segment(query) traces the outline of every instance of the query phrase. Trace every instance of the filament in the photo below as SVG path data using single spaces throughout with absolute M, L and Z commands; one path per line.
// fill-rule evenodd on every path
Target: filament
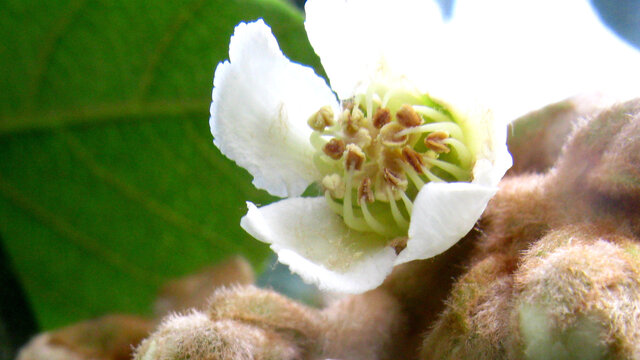
M 408 228 L 409 224 L 400 211 L 393 196 L 392 192 L 390 188 L 387 188 L 387 197 L 388 197 L 392 215 L 395 221 L 398 225 L 399 226 L 404 229 Z
M 423 157 L 425 161 L 433 166 L 436 166 L 449 173 L 455 177 L 459 180 L 465 181 L 469 179 L 469 172 L 456 165 L 437 159 L 433 159 L 429 157 Z
M 423 133 L 428 132 L 443 131 L 449 134 L 453 137 L 459 139 L 463 139 L 463 133 L 459 125 L 455 123 L 451 122 L 438 122 L 436 123 L 431 123 L 422 125 L 415 127 L 411 127 L 398 132 L 398 135 L 401 136 L 410 134 L 415 133 Z

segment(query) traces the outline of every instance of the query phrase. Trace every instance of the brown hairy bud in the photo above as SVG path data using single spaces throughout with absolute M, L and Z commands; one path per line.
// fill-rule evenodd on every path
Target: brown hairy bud
M 375 113 L 373 117 L 373 124 L 375 128 L 380 129 L 385 125 L 391 122 L 391 114 L 389 109 L 387 108 L 378 108 Z
M 101 359 L 131 359 L 132 348 L 138 345 L 142 340 L 154 327 L 151 321 L 139 317 L 124 315 L 109 315 L 96 319 L 82 322 L 39 335 L 22 348 L 17 358 L 19 360 L 78 360 Z
M 323 152 L 328 156 L 335 160 L 341 159 L 346 148 L 345 142 L 341 139 L 332 138 L 323 148 Z
M 414 127 L 418 126 L 422 124 L 422 119 L 410 105 L 404 104 L 398 111 L 396 114 L 396 118 L 398 122 L 405 127 Z
M 193 308 L 202 309 L 207 303 L 209 297 L 216 289 L 223 286 L 242 285 L 254 284 L 255 278 L 251 265 L 242 257 L 236 256 L 211 267 L 207 268 L 200 272 L 189 276 L 170 281 L 162 287 L 160 294 L 155 304 L 155 313 L 159 318 L 173 312 L 181 312 Z
M 142 342 L 136 350 L 134 360 L 195 359 L 283 359 L 290 360 L 304 358 L 296 345 L 276 332 L 269 329 L 265 329 L 240 319 L 226 319 L 214 321 L 202 312 L 194 311 L 185 315 L 173 315 L 166 318 L 153 334 Z

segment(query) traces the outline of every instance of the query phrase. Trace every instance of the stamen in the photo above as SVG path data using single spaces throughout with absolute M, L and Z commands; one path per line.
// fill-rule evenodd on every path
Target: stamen
M 447 133 L 441 131 L 437 131 L 429 134 L 424 140 L 425 146 L 431 150 L 435 151 L 437 153 L 449 153 L 450 150 L 443 141 L 450 137 Z
M 346 146 L 343 140 L 341 139 L 332 138 L 329 142 L 326 143 L 322 149 L 325 154 L 331 158 L 335 160 L 339 160 L 343 156 L 345 149 L 346 151 Z
M 432 166 L 436 166 L 449 173 L 459 180 L 462 181 L 468 181 L 470 176 L 469 172 L 463 169 L 456 165 L 437 159 L 433 159 L 429 157 L 425 157 L 424 160 Z
M 392 122 L 383 126 L 380 131 L 379 137 L 383 145 L 391 147 L 398 147 L 402 146 L 406 144 L 408 140 L 408 136 L 404 133 L 404 127 L 396 122 Z
M 389 101 L 393 95 L 402 90 L 399 88 L 393 88 L 395 89 L 391 89 L 386 92 L 382 100 L 382 107 L 387 107 Z
M 404 204 L 408 214 L 411 215 L 413 206 L 413 203 L 406 194 L 405 192 L 400 192 L 400 195 L 402 200 Z
M 439 122 L 437 123 L 432 123 L 426 124 L 419 126 L 405 129 L 397 134 L 400 135 L 406 135 L 416 133 L 435 132 L 440 131 L 448 133 L 453 137 L 459 139 L 463 139 L 463 133 L 459 125 L 455 123 L 451 122 Z
M 330 126 L 334 125 L 334 115 L 332 107 L 328 105 L 324 106 L 308 119 L 307 124 L 313 129 L 317 131 L 321 131 Z
M 362 210 L 363 215 L 367 225 L 369 225 L 373 230 L 379 234 L 384 235 L 390 235 L 393 233 L 391 229 L 388 228 L 376 220 L 369 211 L 366 201 L 360 201 L 360 205 Z
M 364 115 L 361 110 L 355 107 L 354 108 L 347 118 L 346 124 L 345 131 L 348 135 L 353 135 L 358 132 L 361 127 L 363 118 L 364 120 Z
M 398 162 L 402 168 L 414 184 L 419 191 L 425 184 L 425 182 L 421 179 L 416 171 L 410 166 L 404 162 L 400 161 Z
M 456 139 L 452 138 L 448 138 L 442 141 L 444 143 L 451 146 L 457 152 L 458 158 L 463 168 L 470 168 L 473 162 L 472 156 L 469 150 L 466 145 L 460 141 Z
M 343 198 L 345 193 L 345 188 L 341 176 L 334 172 L 333 174 L 325 176 L 322 180 L 322 185 L 326 190 L 330 192 L 331 196 L 334 198 Z
M 391 114 L 389 109 L 387 108 L 378 108 L 375 113 L 373 117 L 372 123 L 377 129 L 381 129 L 382 127 L 390 122 L 391 122 Z
M 365 160 L 365 155 L 362 151 L 357 145 L 353 144 L 349 144 L 345 147 L 347 152 L 345 162 L 345 170 L 360 170 Z
M 390 188 L 387 188 L 387 197 L 388 197 L 392 215 L 397 225 L 403 229 L 408 228 L 409 224 L 402 214 L 397 206 L 395 199 Z
M 394 172 L 388 168 L 384 168 L 383 171 L 383 177 L 386 182 L 391 185 L 395 188 L 404 189 L 407 185 L 407 181 Z
M 329 190 L 326 190 L 324 194 L 325 199 L 327 202 L 331 210 L 337 214 L 341 216 L 343 216 L 343 209 L 342 205 L 335 201 L 332 197 Z
M 355 230 L 364 232 L 368 231 L 372 231 L 371 227 L 361 218 L 356 218 L 353 213 L 352 194 L 352 184 L 353 170 L 345 170 L 345 195 L 343 201 L 343 218 L 346 224 L 351 228 Z
M 367 177 L 362 181 L 360 186 L 358 189 L 358 201 L 361 202 L 366 202 L 371 203 L 375 201 L 373 192 L 371 188 L 371 179 Z
M 313 156 L 313 162 L 317 169 L 322 173 L 330 173 L 336 171 L 336 164 L 330 159 L 318 152 L 316 152 Z
M 369 118 L 370 120 L 373 110 L 373 87 L 369 86 L 367 90 L 365 102 L 366 102 L 366 108 L 367 118 Z
M 406 236 L 402 236 L 404 237 L 398 237 L 393 239 L 389 244 L 390 247 L 394 248 L 396 254 L 398 254 L 403 250 L 406 248 L 408 239 Z
M 313 131 L 310 136 L 310 142 L 316 151 L 320 151 L 327 143 L 326 139 L 322 137 L 322 136 L 321 132 L 315 131 Z
M 433 120 L 436 122 L 451 122 L 452 119 L 451 119 L 446 115 L 430 107 L 417 105 L 414 105 L 413 108 L 416 112 Z
M 416 172 L 421 173 L 423 172 L 424 162 L 422 158 L 422 155 L 418 153 L 414 150 L 408 147 L 404 147 L 402 151 L 403 159 L 413 167 Z
M 431 182 L 445 182 L 445 180 L 435 175 L 435 174 L 425 167 L 423 167 L 423 172 Z
M 399 123 L 405 127 L 415 127 L 421 125 L 423 121 L 420 117 L 410 105 L 404 104 L 396 113 L 396 118 Z

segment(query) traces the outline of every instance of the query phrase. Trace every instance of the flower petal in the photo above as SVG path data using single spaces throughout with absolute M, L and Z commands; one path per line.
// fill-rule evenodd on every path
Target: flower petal
M 409 60 L 412 65 L 419 62 L 421 67 L 430 67 L 431 62 L 438 60 L 433 54 L 439 46 L 441 38 L 442 15 L 435 1 L 413 0 L 397 0 L 392 3 L 384 0 L 308 0 L 305 6 L 306 16 L 305 27 L 311 44 L 318 55 L 334 89 L 341 99 L 348 98 L 379 75 L 405 76 Z
M 438 255 L 452 246 L 467 234 L 472 228 L 483 212 L 488 202 L 498 189 L 494 187 L 490 187 L 469 183 L 431 183 L 425 185 L 418 195 L 414 203 L 408 235 L 409 239 L 406 248 L 397 256 L 396 265 L 418 259 L 425 259 Z
M 452 73 L 453 81 L 466 80 L 467 86 L 461 88 L 475 92 L 483 103 L 491 105 L 497 117 L 512 120 L 528 112 L 577 94 L 602 91 L 619 99 L 631 98 L 638 95 L 640 52 L 622 41 L 603 25 L 587 1 L 583 0 L 555 1 L 551 0 L 506 1 L 500 0 L 458 0 L 450 28 L 453 38 L 452 42 L 458 46 L 457 62 L 452 64 L 458 71 Z
M 254 185 L 280 197 L 300 195 L 318 176 L 312 161 L 313 149 L 309 142 L 310 129 L 306 122 L 309 117 L 323 106 L 330 105 L 337 108 L 336 98 L 323 79 L 317 76 L 312 69 L 290 62 L 282 53 L 269 28 L 262 20 L 247 24 L 242 23 L 237 26 L 231 40 L 229 53 L 230 61 L 219 64 L 215 72 L 212 97 L 210 125 L 215 143 L 222 153 L 249 171 L 254 177 Z
M 342 219 L 330 210 L 324 198 L 290 198 L 259 208 L 249 202 L 247 203 L 249 211 L 241 221 L 242 228 L 258 240 L 271 244 L 271 248 L 278 254 L 279 261 L 288 265 L 292 271 L 299 274 L 305 281 L 316 283 L 321 289 L 349 293 L 360 293 L 374 288 L 381 284 L 387 275 L 391 272 L 396 255 L 394 250 L 386 245 L 385 240 L 374 234 L 356 232 L 346 227 Z

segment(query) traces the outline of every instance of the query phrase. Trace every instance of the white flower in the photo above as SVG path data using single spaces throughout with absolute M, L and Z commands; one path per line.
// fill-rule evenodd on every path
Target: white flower
M 280 50 L 268 26 L 261 20 L 237 26 L 229 47 L 229 61 L 219 64 L 215 72 L 210 124 L 215 143 L 225 155 L 253 174 L 254 185 L 284 199 L 260 209 L 250 202 L 241 226 L 254 237 L 270 244 L 280 260 L 305 279 L 329 290 L 356 293 L 377 287 L 397 264 L 432 257 L 450 248 L 473 227 L 512 161 L 506 149 L 506 123 L 515 115 L 572 94 L 577 88 L 564 82 L 572 76 L 571 67 L 541 71 L 537 66 L 544 48 L 564 39 L 556 34 L 508 42 L 495 29 L 512 34 L 520 32 L 533 20 L 512 23 L 513 15 L 504 15 L 497 7 L 512 6 L 511 2 L 459 1 L 457 16 L 464 21 L 443 24 L 435 3 L 417 0 L 376 1 L 372 0 L 308 0 L 306 6 L 305 30 L 331 81 L 331 88 L 309 68 L 289 61 Z M 566 51 L 558 46 L 546 64 L 564 63 Z M 325 196 L 299 197 L 313 183 Z M 470 105 L 476 103 L 491 103 L 500 117 L 495 120 L 490 111 Z M 539 24 L 557 31 L 565 20 L 555 25 L 538 17 Z M 519 6 L 532 11 L 541 1 L 517 2 Z M 583 7 L 575 7 L 582 11 L 571 16 L 571 24 L 585 16 Z M 513 55 L 504 45 L 525 53 Z M 475 24 L 471 32 L 463 25 Z

